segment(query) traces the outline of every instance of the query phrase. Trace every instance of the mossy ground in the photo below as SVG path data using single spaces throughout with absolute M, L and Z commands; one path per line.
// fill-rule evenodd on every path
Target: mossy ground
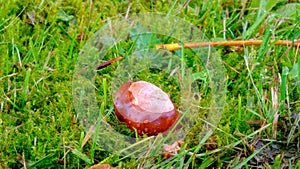
M 267 43 L 270 39 L 300 40 L 300 10 L 297 1 L 227 1 L 156 1 L 95 1 L 27 1 L 17 0 L 15 1 L 0 1 L 0 79 L 0 168 L 87 168 L 93 164 L 106 163 L 119 168 L 172 168 L 203 168 L 212 167 L 219 168 L 228 167 L 247 168 L 257 166 L 271 168 L 276 168 L 289 165 L 300 169 L 300 140 L 299 119 L 300 71 L 299 48 L 280 46 L 265 43 L 261 46 L 231 47 L 215 47 L 216 51 L 221 55 L 226 72 L 226 105 L 220 122 L 212 136 L 200 144 L 196 138 L 197 130 L 201 128 L 201 121 L 197 122 L 183 146 L 187 151 L 183 150 L 170 159 L 165 159 L 161 156 L 140 160 L 132 158 L 123 158 L 106 151 L 90 139 L 85 143 L 86 132 L 81 125 L 73 106 L 72 97 L 72 81 L 75 65 L 80 52 L 87 39 L 105 24 L 107 20 L 116 16 L 125 17 L 127 10 L 130 14 L 145 12 L 169 13 L 183 18 L 201 29 L 204 34 L 212 40 L 260 39 Z M 141 71 L 138 78 L 149 79 L 159 84 L 167 91 L 175 91 L 178 87 L 164 73 L 154 71 Z M 97 97 L 100 104 L 103 95 L 102 84 L 104 77 L 109 83 L 117 63 L 98 72 L 96 79 L 98 90 Z M 186 51 L 186 64 L 196 72 L 202 70 L 201 62 Z M 114 127 L 124 133 L 132 134 L 112 116 L 107 120 L 114 123 Z M 209 105 L 204 99 L 209 99 L 210 87 L 202 87 L 203 97 L 202 105 Z M 108 85 L 108 98 L 105 111 L 112 109 L 111 87 Z M 132 41 L 120 43 L 124 50 L 131 48 Z M 114 58 L 114 55 L 108 55 L 107 60 Z M 204 81 L 198 81 L 199 86 L 203 85 Z M 176 96 L 176 92 L 171 93 L 172 98 Z

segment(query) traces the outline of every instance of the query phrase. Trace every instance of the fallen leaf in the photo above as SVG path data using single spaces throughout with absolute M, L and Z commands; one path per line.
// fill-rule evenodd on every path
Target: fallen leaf
M 179 141 L 181 140 L 177 141 L 171 145 L 165 144 L 163 146 L 163 155 L 165 158 L 169 158 L 175 156 L 173 155 L 177 155 L 180 149 L 182 144 L 183 144 L 183 141 Z
M 117 169 L 114 167 L 112 167 L 108 164 L 97 164 L 92 166 L 88 169 Z
M 208 150 L 212 150 L 217 148 L 216 137 L 217 136 L 213 136 L 209 138 L 208 139 L 208 143 L 204 144 L 204 145 Z

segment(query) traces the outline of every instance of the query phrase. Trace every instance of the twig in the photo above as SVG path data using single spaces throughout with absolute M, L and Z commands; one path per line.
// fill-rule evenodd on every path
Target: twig
M 106 67 L 111 64 L 124 58 L 122 56 L 118 56 L 120 57 L 117 57 L 108 61 L 105 62 L 96 66 L 95 67 L 96 70 L 102 69 L 102 68 Z
M 224 41 L 206 42 L 190 42 L 184 43 L 184 48 L 194 48 L 203 47 L 214 46 L 212 47 L 219 46 L 243 46 L 260 45 L 262 44 L 262 40 L 237 40 L 235 41 Z M 270 43 L 274 43 L 274 45 L 292 46 L 300 48 L 300 42 L 298 41 L 281 40 L 271 40 Z M 159 44 L 155 46 L 157 50 L 158 49 L 166 49 L 171 50 L 169 51 L 180 50 L 181 48 L 181 44 L 175 43 L 173 44 Z
M 242 40 L 238 40 L 236 41 L 225 41 L 205 42 L 188 42 L 184 44 L 184 48 L 196 48 L 200 47 L 217 46 L 245 46 L 256 45 L 260 45 L 262 44 L 262 40 L 245 40 L 247 41 Z M 167 49 L 171 51 L 178 50 L 182 49 L 181 48 L 181 44 L 175 43 L 173 44 L 159 44 L 155 46 L 157 50 L 158 49 Z M 291 46 L 300 47 L 300 42 L 296 41 L 283 40 L 279 40 L 277 41 L 271 40 L 270 43 L 274 43 L 274 45 L 278 45 Z M 102 69 L 102 68 L 106 67 L 111 64 L 122 59 L 123 59 L 122 55 L 111 60 L 105 62 L 96 66 L 95 67 L 96 70 Z

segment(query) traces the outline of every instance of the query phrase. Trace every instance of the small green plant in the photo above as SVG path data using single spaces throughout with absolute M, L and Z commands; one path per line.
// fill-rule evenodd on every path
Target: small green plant
M 295 1 L 187 1 L 115 1 L 38 1 L 33 2 L 17 0 L 18 1 L 0 1 L 0 50 L 2 55 L 0 62 L 0 168 L 87 168 L 93 164 L 106 163 L 119 168 L 214 168 L 289 167 L 300 168 L 299 159 L 299 122 L 300 70 L 299 47 L 283 46 L 275 46 L 276 41 L 281 40 L 299 41 L 299 4 Z M 167 159 L 159 152 L 153 151 L 150 158 L 131 158 L 130 154 L 123 157 L 109 152 L 97 143 L 98 123 L 90 131 L 86 131 L 75 110 L 72 100 L 72 81 L 76 62 L 86 41 L 110 19 L 117 15 L 125 18 L 131 14 L 139 14 L 144 12 L 154 12 L 179 16 L 197 26 L 210 41 L 243 40 L 257 39 L 263 41 L 261 46 L 224 47 L 219 46 L 214 49 L 223 57 L 221 61 L 226 70 L 226 103 L 220 123 L 215 128 L 214 132 L 207 133 L 199 139 L 199 133 L 204 125 L 212 98 L 211 93 L 209 72 L 205 69 L 205 63 L 190 49 L 183 49 L 167 53 L 180 56 L 181 77 L 175 77 L 183 79 L 188 68 L 192 71 L 192 80 L 199 89 L 199 111 L 194 125 L 185 138 L 184 142 L 173 157 Z M 89 118 L 99 118 L 106 114 L 105 118 L 114 129 L 133 138 L 138 136 L 118 121 L 114 113 L 112 95 L 115 87 L 111 83 L 122 60 L 96 72 L 95 85 L 96 100 L 99 106 L 99 114 Z M 110 49 L 104 59 L 95 61 L 101 63 L 119 56 L 128 57 L 143 49 L 155 51 L 154 44 L 179 43 L 169 35 L 158 35 L 130 36 Z M 169 94 L 176 104 L 180 104 L 179 85 L 171 74 L 174 62 L 170 63 L 165 72 L 157 69 L 146 69 L 133 76 L 132 80 L 142 79 L 156 84 Z M 181 46 L 189 42 L 181 42 Z M 151 41 L 145 45 L 145 41 Z

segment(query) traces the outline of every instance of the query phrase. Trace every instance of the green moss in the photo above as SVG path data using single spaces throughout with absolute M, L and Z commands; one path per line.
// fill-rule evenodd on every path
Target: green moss
M 290 2 L 281 2 L 267 10 L 263 9 L 251 10 L 253 4 L 235 1 L 190 1 L 186 5 L 184 0 L 174 2 L 169 0 L 157 1 L 92 1 L 57 1 L 53 2 L 17 0 L 13 1 L 1 2 L 0 9 L 0 83 L 0 145 L 0 168 L 22 168 L 24 160 L 29 167 L 64 168 L 64 160 L 67 168 L 84 168 L 90 165 L 77 154 L 71 153 L 75 148 L 95 163 L 109 163 L 120 168 L 130 168 L 158 166 L 160 167 L 179 166 L 184 162 L 187 167 L 192 165 L 196 168 L 201 166 L 218 167 L 233 167 L 251 154 L 248 150 L 256 138 L 277 140 L 273 144 L 286 143 L 286 138 L 291 137 L 291 142 L 298 142 L 294 137 L 299 135 L 299 131 L 293 128 L 299 108 L 298 76 L 290 77 L 288 74 L 286 89 L 288 98 L 284 101 L 276 100 L 276 96 L 280 99 L 282 71 L 286 66 L 290 71 L 298 61 L 299 53 L 297 48 L 269 45 L 265 46 L 231 47 L 216 47 L 217 52 L 221 55 L 226 71 L 226 103 L 221 120 L 213 134 L 216 138 L 217 147 L 222 151 L 195 158 L 183 151 L 168 161 L 159 155 L 145 159 L 123 158 L 106 151 L 90 138 L 82 148 L 82 140 L 87 134 L 73 106 L 72 97 L 72 81 L 75 65 L 86 40 L 81 41 L 75 38 L 83 33 L 89 38 L 106 23 L 109 18 L 116 16 L 125 16 L 127 10 L 130 14 L 148 12 L 169 13 L 183 18 L 198 27 L 208 39 L 240 39 L 249 35 L 253 38 L 266 40 L 275 39 L 283 39 L 294 40 L 299 36 L 299 21 L 277 14 L 276 10 Z M 155 84 L 167 92 L 176 104 L 180 105 L 180 85 L 168 73 L 155 69 L 145 69 L 134 76 L 132 80 L 145 80 Z M 107 101 L 104 107 L 104 114 L 113 112 L 112 100 L 114 74 L 122 60 L 97 72 L 95 80 L 97 102 L 100 106 L 104 98 L 103 79 L 107 79 Z M 200 109 L 194 127 L 190 129 L 185 140 L 187 145 L 187 150 L 193 153 L 200 154 L 212 152 L 203 145 L 199 145 L 199 133 L 202 129 L 204 124 L 199 118 L 206 119 L 208 115 L 208 110 Z M 118 48 L 111 49 L 106 56 L 95 62 L 99 63 L 122 55 L 126 58 L 134 52 L 130 50 L 134 43 L 130 37 L 118 44 Z M 200 92 L 199 106 L 207 107 L 211 106 L 211 88 L 208 84 L 210 78 L 194 81 Z M 185 64 L 193 73 L 205 72 L 204 65 L 192 50 L 186 49 L 185 54 Z M 107 119 L 116 130 L 126 135 L 134 136 L 135 134 L 117 120 L 113 113 Z M 259 125 L 247 124 L 248 120 L 262 120 L 271 126 L 241 142 L 238 141 L 246 135 L 252 134 L 263 126 Z M 257 15 L 260 10 L 265 10 L 269 17 L 264 20 L 266 30 L 262 31 L 264 25 L 258 24 Z M 155 40 L 167 43 L 177 42 L 176 40 L 158 34 Z M 273 124 L 275 111 L 279 114 L 275 139 L 273 136 L 274 132 Z M 249 64 L 250 73 L 245 63 L 244 56 Z M 276 107 L 284 107 L 280 111 Z M 295 154 L 295 160 L 300 159 Z M 257 23 L 257 27 L 250 28 Z M 172 52 L 175 55 L 181 52 Z M 295 161 L 290 162 L 296 166 Z M 227 145 L 237 143 L 233 146 Z

